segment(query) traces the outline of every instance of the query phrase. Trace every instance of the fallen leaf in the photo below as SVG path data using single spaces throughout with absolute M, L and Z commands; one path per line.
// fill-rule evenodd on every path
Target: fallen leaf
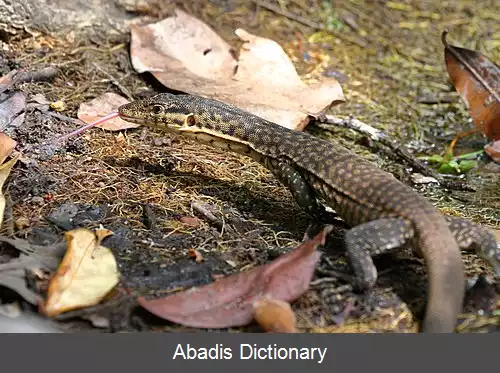
M 15 164 L 20 156 L 19 152 L 15 157 L 4 163 L 0 165 L 0 227 L 2 227 L 4 212 L 6 201 L 5 197 L 3 193 L 3 186 L 5 182 L 10 174 L 12 168 Z M 2 156 L 0 153 L 0 159 Z M 3 157 L 2 161 L 5 159 Z
M 319 115 L 335 104 L 345 101 L 341 86 L 335 78 L 330 78 L 316 84 L 308 85 L 301 80 L 293 64 L 280 45 L 271 40 L 253 35 L 242 29 L 238 29 L 234 32 L 244 43 L 239 53 L 239 59 L 235 61 L 230 46 L 216 34 L 209 26 L 180 10 L 176 10 L 175 15 L 156 23 L 143 26 L 131 26 L 131 58 L 133 66 L 138 72 L 150 72 L 164 85 L 171 89 L 218 100 L 230 104 L 288 128 L 302 130 L 306 127 L 310 120 L 310 115 Z
M 295 326 L 296 320 L 295 315 L 289 303 L 288 302 L 267 298 L 263 298 L 254 302 L 254 318 L 258 323 L 266 332 L 281 333 L 296 333 L 297 331 Z
M 108 114 L 117 110 L 118 107 L 129 102 L 128 100 L 116 94 L 108 92 L 86 103 L 82 103 L 79 108 L 77 115 L 79 119 L 88 124 L 104 117 Z M 138 124 L 127 122 L 116 116 L 115 118 L 107 120 L 101 124 L 96 125 L 97 127 L 112 131 L 117 131 L 131 128 L 135 128 L 139 126 Z
M 2 132 L 0 132 L 0 164 L 2 164 L 12 152 L 17 144 L 17 142 L 11 138 L 6 134 Z
M 67 251 L 55 274 L 49 284 L 45 304 L 41 305 L 40 312 L 48 316 L 54 316 L 61 313 L 83 307 L 96 305 L 115 287 L 119 280 L 119 274 L 116 261 L 112 253 L 108 248 L 99 245 L 101 237 L 86 229 L 78 229 L 64 233 L 67 243 Z
M 11 70 L 10 72 L 0 78 L 0 93 L 6 92 L 5 91 L 13 88 L 15 81 L 16 76 L 19 74 L 19 70 Z
M 291 252 L 281 256 L 272 262 L 258 267 L 223 278 L 208 285 L 173 294 L 166 297 L 149 300 L 143 297 L 138 298 L 139 305 L 157 316 L 186 326 L 206 328 L 222 328 L 246 325 L 252 321 L 254 316 L 254 303 L 264 297 L 290 302 L 296 299 L 308 289 L 317 262 L 321 255 L 315 248 L 324 244 L 327 235 L 333 227 L 327 226 L 316 236 L 312 239 L 303 243 Z
M 193 227 L 197 227 L 201 225 L 201 220 L 195 217 L 185 216 L 181 216 L 179 219 L 180 222 L 189 226 Z
M 0 132 L 6 132 L 9 127 L 19 127 L 24 121 L 26 104 L 26 100 L 25 95 L 21 92 L 12 92 L 8 93 L 5 93 L 0 96 Z
M 489 155 L 493 160 L 495 162 L 500 164 L 500 140 L 499 140 L 487 145 L 484 148 L 485 153 Z
M 0 242 L 6 244 L 28 257 L 36 261 L 36 265 L 30 264 L 29 268 L 46 268 L 51 271 L 57 269 L 58 266 L 61 260 L 64 255 L 65 249 L 64 245 L 59 244 L 55 245 L 41 246 L 32 244 L 25 240 L 17 238 L 13 239 L 2 236 L 0 236 Z M 9 262 L 4 264 L 7 266 L 12 262 Z
M 199 263 L 203 261 L 203 257 L 200 252 L 194 249 L 190 249 L 188 252 L 188 256 L 189 256 L 195 259 L 196 262 Z
M 101 226 L 101 227 L 95 230 L 95 235 L 97 239 L 96 246 L 100 245 L 103 240 L 108 237 L 114 234 L 111 230 L 106 229 Z
M 13 291 L 23 298 L 26 301 L 36 306 L 38 300 L 38 296 L 36 292 L 29 288 L 26 279 L 26 268 L 37 263 L 34 259 L 23 257 L 22 259 L 18 258 L 13 260 L 8 263 L 0 265 L 0 286 L 7 288 Z
M 445 47 L 445 61 L 448 73 L 453 84 L 466 104 L 474 124 L 476 128 L 484 132 L 488 138 L 495 140 L 500 140 L 500 67 L 478 52 L 454 46 L 448 44 L 446 40 L 447 31 L 442 32 L 442 41 Z

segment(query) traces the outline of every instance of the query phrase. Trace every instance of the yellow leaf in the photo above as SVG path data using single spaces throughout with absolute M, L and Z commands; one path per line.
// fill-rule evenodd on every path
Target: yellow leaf
M 48 287 L 47 298 L 41 311 L 48 316 L 53 316 L 74 309 L 96 305 L 114 288 L 119 281 L 119 273 L 116 261 L 111 251 L 107 248 L 99 244 L 103 237 L 101 231 L 98 235 L 87 229 L 76 229 L 65 234 L 67 242 L 67 251 Z
M 16 157 L 12 158 L 12 159 L 5 163 L 0 165 L 0 227 L 2 226 L 5 206 L 6 203 L 4 195 L 2 189 L 4 184 L 10 173 L 12 168 L 17 161 L 20 155 L 21 154 L 17 154 Z

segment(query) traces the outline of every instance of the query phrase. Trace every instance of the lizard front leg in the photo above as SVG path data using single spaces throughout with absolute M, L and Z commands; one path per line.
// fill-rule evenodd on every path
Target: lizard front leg
M 281 183 L 287 187 L 298 204 L 298 205 L 310 215 L 320 219 L 324 222 L 330 222 L 337 217 L 337 215 L 329 212 L 317 201 L 315 192 L 312 189 L 308 183 L 298 171 L 285 161 L 269 158 L 265 159 L 265 165 Z

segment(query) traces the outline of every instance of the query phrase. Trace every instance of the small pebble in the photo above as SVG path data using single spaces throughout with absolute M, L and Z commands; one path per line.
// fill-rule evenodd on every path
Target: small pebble
M 29 227 L 29 220 L 25 217 L 21 217 L 15 220 L 15 225 L 17 230 L 22 230 L 28 227 Z
M 33 204 L 40 205 L 44 204 L 45 201 L 44 201 L 43 197 L 37 196 L 33 196 L 31 200 Z

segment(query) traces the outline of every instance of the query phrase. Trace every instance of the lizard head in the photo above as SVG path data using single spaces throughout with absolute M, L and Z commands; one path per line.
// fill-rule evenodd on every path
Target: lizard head
M 177 132 L 185 123 L 186 118 L 190 113 L 186 105 L 175 95 L 166 93 L 162 93 L 146 99 L 134 101 L 123 105 L 118 108 L 120 118 L 129 122 L 140 124 L 148 127 L 157 128 L 173 132 Z

